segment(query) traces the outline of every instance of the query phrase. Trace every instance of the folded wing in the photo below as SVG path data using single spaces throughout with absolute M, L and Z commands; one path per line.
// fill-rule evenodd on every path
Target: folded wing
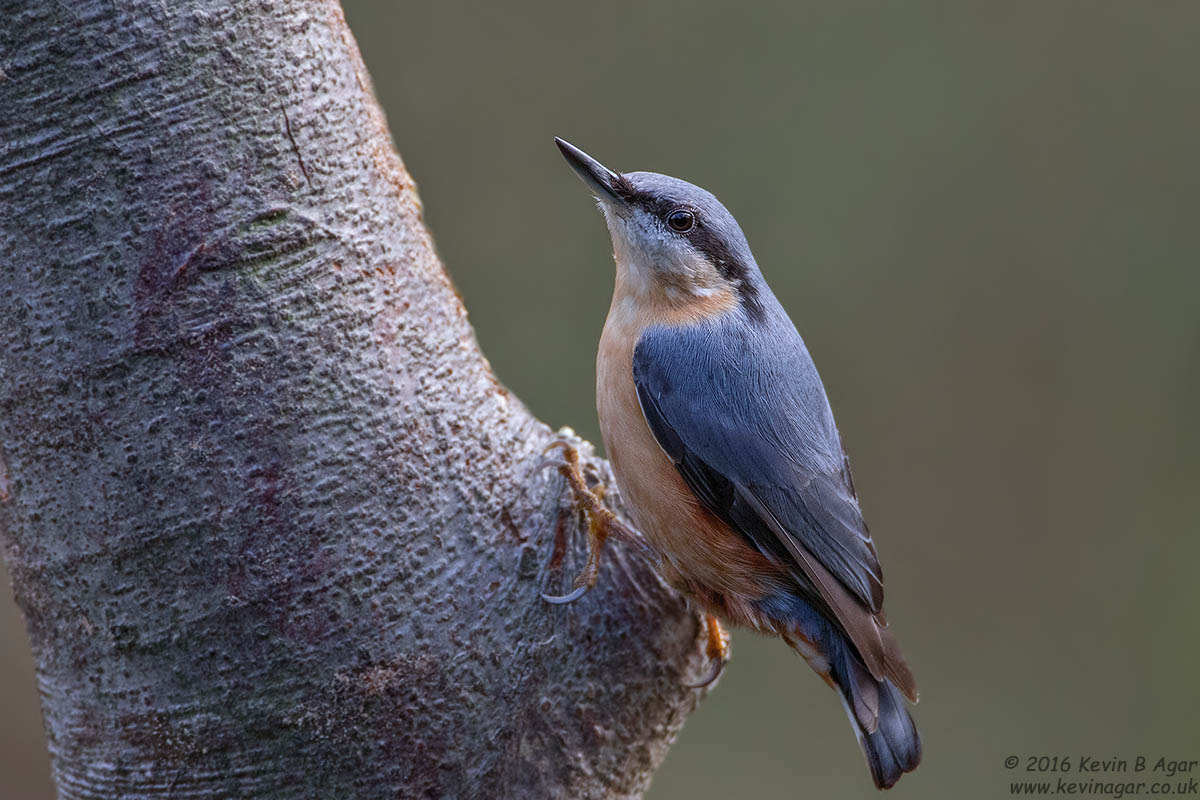
M 636 345 L 633 362 L 634 380 L 644 415 L 653 434 L 698 499 L 765 554 L 792 568 L 798 590 L 844 629 L 876 678 L 889 677 L 908 696 L 915 697 L 915 683 L 884 621 L 882 575 L 874 545 L 860 511 L 842 447 L 820 379 L 800 338 L 790 323 L 782 330 L 754 330 L 717 321 L 680 328 L 651 327 Z

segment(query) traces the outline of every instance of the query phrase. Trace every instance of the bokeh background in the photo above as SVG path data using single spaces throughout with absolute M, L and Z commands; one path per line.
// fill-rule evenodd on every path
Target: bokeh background
M 599 440 L 594 408 L 594 351 L 610 297 L 613 270 L 603 220 L 550 141 L 564 135 L 618 169 L 649 169 L 683 177 L 716 192 L 742 223 L 765 274 L 804 334 L 831 396 L 887 575 L 889 615 L 920 681 L 925 763 L 893 791 L 896 798 L 1009 797 L 1008 755 L 1200 758 L 1200 524 L 1200 440 L 1194 418 L 1200 405 L 1200 6 L 1191 2 L 858 3 L 826 2 L 387 3 L 347 0 L 346 8 L 403 157 L 420 186 L 429 223 L 497 374 L 543 419 Z M 689 721 L 650 790 L 650 799 L 874 797 L 843 711 L 826 687 L 783 644 L 738 632 L 727 676 Z M 28 646 L 7 591 L 0 619 L 0 796 L 37 799 L 51 794 Z

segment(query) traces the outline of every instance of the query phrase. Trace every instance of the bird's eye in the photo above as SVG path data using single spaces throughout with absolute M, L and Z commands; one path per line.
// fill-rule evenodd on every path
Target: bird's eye
M 666 219 L 668 226 L 674 231 L 682 233 L 688 231 L 694 226 L 695 222 L 694 215 L 689 211 L 681 209 L 677 209 L 669 214 Z

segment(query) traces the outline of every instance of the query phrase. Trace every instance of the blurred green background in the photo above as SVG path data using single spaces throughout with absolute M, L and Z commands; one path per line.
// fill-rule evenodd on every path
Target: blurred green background
M 401 153 L 418 183 L 438 246 L 468 307 L 480 341 L 501 378 L 544 420 L 599 440 L 594 408 L 594 351 L 610 297 L 613 270 L 604 222 L 550 140 L 562 134 L 618 169 L 649 169 L 683 177 L 714 191 L 738 218 L 770 283 L 803 332 L 823 376 L 855 467 L 856 482 L 886 570 L 889 615 L 918 676 L 923 698 L 915 713 L 925 741 L 925 762 L 893 791 L 898 798 L 1010 797 L 1007 755 L 1200 758 L 1200 582 L 1200 436 L 1192 419 L 1200 405 L 1200 4 L 1189 2 L 923 4 L 820 2 L 423 3 L 403 6 L 355 0 L 345 4 Z M 719 687 L 690 719 L 650 790 L 651 799 L 874 797 L 845 715 L 831 692 L 781 643 L 738 632 L 732 662 Z M 29 655 L 16 612 L 6 597 L 2 618 L 0 773 L 14 797 L 48 797 L 49 781 Z

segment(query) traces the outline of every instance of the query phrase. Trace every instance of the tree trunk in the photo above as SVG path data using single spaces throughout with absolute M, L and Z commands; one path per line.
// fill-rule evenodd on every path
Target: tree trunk
M 461 304 L 433 251 L 414 186 L 395 152 L 353 39 L 336 2 L 114 1 L 3 2 L 0 29 L 0 527 L 17 600 L 28 621 L 59 797 L 638 797 L 698 695 L 682 685 L 706 671 L 696 618 L 645 562 L 615 546 L 607 551 L 599 588 L 571 607 L 545 605 L 538 589 L 565 590 L 582 561 L 582 535 L 561 478 L 537 465 L 553 434 L 498 383 L 478 349 Z

